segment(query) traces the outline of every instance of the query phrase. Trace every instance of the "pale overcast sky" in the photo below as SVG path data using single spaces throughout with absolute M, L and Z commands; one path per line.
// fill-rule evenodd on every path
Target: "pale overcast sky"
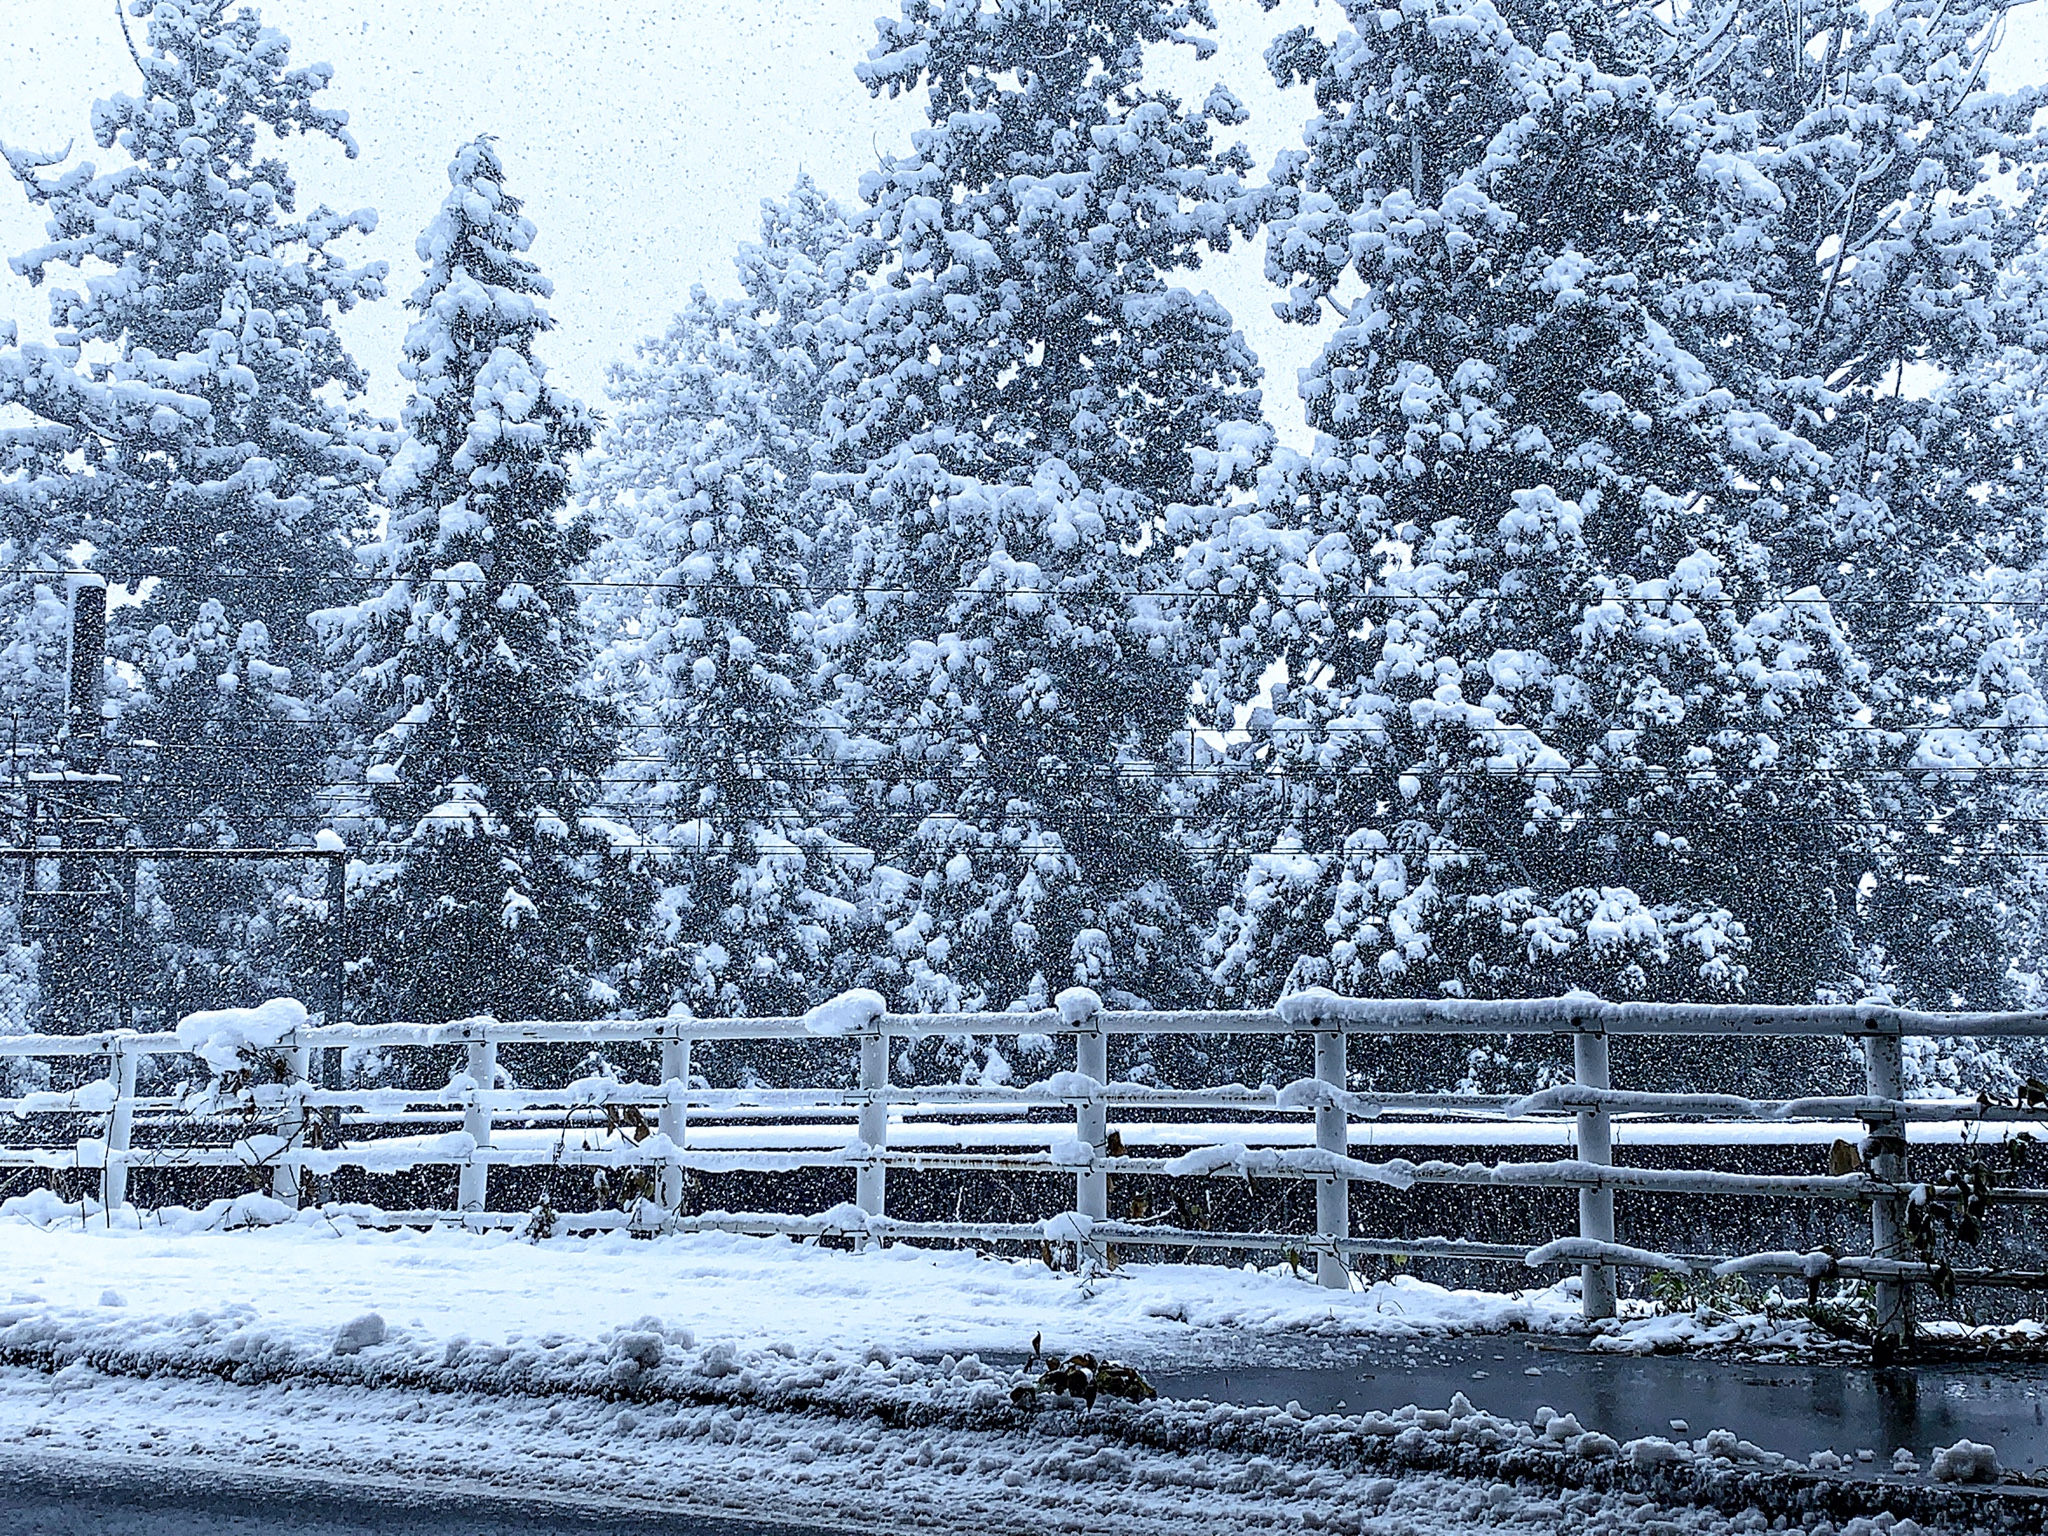
M 398 302 L 417 280 L 411 242 L 446 190 L 445 165 L 457 144 L 483 131 L 499 135 L 511 183 L 540 228 L 534 253 L 555 280 L 557 332 L 544 354 L 560 383 L 601 404 L 604 366 L 663 325 L 694 282 L 730 291 L 732 246 L 755 231 L 759 199 L 784 192 L 802 168 L 852 205 L 855 180 L 880 151 L 906 150 L 917 103 L 873 101 L 852 75 L 892 0 L 263 0 L 262 15 L 293 39 L 295 62 L 329 61 L 337 71 L 326 104 L 346 109 L 363 154 L 355 161 L 303 140 L 285 146 L 306 206 L 375 207 L 381 227 L 363 250 L 392 263 L 391 298 L 344 323 L 354 353 L 374 379 L 373 403 L 389 412 L 403 397 L 394 362 L 404 319 Z M 136 85 L 110 0 L 0 0 L 0 138 L 17 148 L 62 149 L 111 164 L 89 139 L 90 102 Z M 1312 109 L 1304 93 L 1274 91 L 1258 58 L 1274 33 L 1301 20 L 1333 26 L 1337 7 L 1293 0 L 1268 15 L 1252 0 L 1217 0 L 1222 53 L 1204 63 L 1174 48 L 1168 78 L 1194 101 L 1223 77 L 1254 114 L 1240 131 L 1262 174 Z M 1268 410 L 1285 429 L 1299 423 L 1293 376 L 1319 343 L 1314 332 L 1273 322 L 1256 252 L 1241 249 L 1195 278 L 1229 305 L 1267 365 Z M 2048 77 L 2048 3 L 2017 10 L 1995 71 L 2007 84 Z M 10 187 L 0 186 L 0 253 L 13 254 L 42 242 L 41 219 Z M 24 336 L 47 334 L 42 296 L 0 268 L 0 317 L 19 320 Z

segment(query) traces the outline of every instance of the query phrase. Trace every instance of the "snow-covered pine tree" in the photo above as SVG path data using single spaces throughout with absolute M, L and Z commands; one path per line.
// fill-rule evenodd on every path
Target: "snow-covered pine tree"
M 1720 335 L 1743 314 L 1694 273 L 1722 206 L 1768 195 L 1733 173 L 1718 116 L 1595 61 L 1627 56 L 1598 14 L 1464 0 L 1405 0 L 1399 11 L 1352 0 L 1353 30 L 1328 43 L 1303 30 L 1282 37 L 1268 56 L 1277 78 L 1312 85 L 1319 112 L 1279 171 L 1291 194 L 1271 229 L 1268 266 L 1297 318 L 1328 302 L 1343 318 L 1302 386 L 1318 446 L 1266 486 L 1264 508 L 1194 551 L 1191 580 L 1204 589 L 1253 588 L 1220 639 L 1214 693 L 1249 707 L 1263 669 L 1283 657 L 1290 677 L 1251 717 L 1243 823 L 1259 852 L 1212 942 L 1223 995 L 1248 1002 L 1312 982 L 1367 995 L 1542 996 L 1577 986 L 1620 997 L 1806 996 L 1851 974 L 1848 901 L 1867 862 L 1871 814 L 1856 790 L 1860 666 L 1819 591 L 1788 584 L 1750 528 L 1756 486 L 1802 445 L 1771 429 L 1722 369 Z
M 451 192 L 416 246 L 426 274 L 413 296 L 401 370 L 413 389 L 403 414 L 404 440 L 381 484 L 390 508 L 384 537 L 358 553 L 380 588 L 359 604 L 320 616 L 340 671 L 336 710 L 353 718 L 367 751 L 366 790 L 383 838 L 351 866 L 351 946 L 357 958 L 354 1004 L 369 1018 L 441 1021 L 482 1012 L 508 1017 L 586 1016 L 611 1002 L 606 976 L 633 903 L 604 829 L 585 815 L 615 749 L 608 713 L 581 691 L 590 651 L 571 585 L 572 569 L 590 548 L 587 519 L 566 517 L 572 456 L 590 446 L 594 425 L 582 405 L 548 384 L 534 344 L 553 325 L 541 303 L 552 287 L 527 255 L 535 229 L 507 190 L 497 149 L 482 138 L 461 148 L 449 168 Z
M 1977 370 L 1978 379 L 2004 393 L 2004 418 L 2037 441 L 2048 441 L 2048 241 L 2019 259 L 1998 293 L 2001 330 L 2008 338 L 1996 358 L 1985 358 Z M 2038 784 L 2039 775 L 2028 775 L 2018 800 L 2010 846 L 2016 868 L 1999 893 L 2001 930 L 2011 951 L 2010 979 L 2013 1001 L 2020 1007 L 2048 1006 L 2048 855 L 2040 832 L 2048 826 L 2048 789 Z M 2011 597 L 2020 612 L 2033 618 L 2027 627 L 2029 670 L 2038 678 L 2048 666 L 2048 624 L 2048 568 L 2037 565 L 2024 579 L 2012 582 Z M 2018 1054 L 2037 1075 L 2048 1075 L 2048 1047 Z M 2037 455 L 2036 467 L 2048 473 L 2048 452 Z
M 809 496 L 813 450 L 820 441 L 825 392 L 824 322 L 832 307 L 865 282 L 859 263 L 875 242 L 852 232 L 840 207 L 805 173 L 784 201 L 762 200 L 760 240 L 741 243 L 734 260 L 742 297 L 716 300 L 699 285 L 663 335 L 640 344 L 636 363 L 613 365 L 608 389 L 617 406 L 597 457 L 583 472 L 578 486 L 607 539 L 632 529 L 634 498 L 666 483 L 671 463 L 688 464 L 695 440 L 719 422 L 760 441 L 794 491 Z
M 41 476 L 34 537 L 47 550 L 90 544 L 95 567 L 126 583 L 150 582 L 143 603 L 115 609 L 109 646 L 133 682 L 118 729 L 136 747 L 120 755 L 131 834 L 144 845 L 281 846 L 304 838 L 323 753 L 312 690 L 319 673 L 306 615 L 334 600 L 348 532 L 361 526 L 378 462 L 358 445 L 343 400 L 363 383 L 335 330 L 334 316 L 382 293 L 382 264 L 352 264 L 341 254 L 346 237 L 374 228 L 372 213 L 299 212 L 297 187 L 284 161 L 263 152 L 258 136 L 325 136 L 355 154 L 344 114 L 317 104 L 331 71 L 291 65 L 288 39 L 225 0 L 133 0 L 148 29 L 136 55 L 144 88 L 94 105 L 94 139 L 123 160 L 103 175 L 88 163 L 46 176 L 60 158 L 8 150 L 10 169 L 48 218 L 49 243 L 12 262 L 34 284 L 66 264 L 91 274 L 83 288 L 52 293 L 53 346 L 0 338 L 0 402 L 23 409 L 68 455 L 63 476 Z M 295 989 L 290 946 L 280 942 L 275 906 L 298 868 L 163 862 L 140 872 L 141 905 L 156 940 L 152 1004 L 165 1013 Z
M 807 692 L 811 655 L 801 609 L 808 580 L 789 504 L 800 498 L 760 440 L 719 426 L 699 437 L 640 500 L 634 532 L 610 551 L 609 571 L 633 570 L 652 585 L 632 632 L 612 642 L 597 671 L 605 693 L 629 701 L 639 758 L 621 775 L 634 792 L 629 806 L 661 852 L 648 862 L 662 886 L 634 962 L 636 995 L 662 1012 L 679 1006 L 701 1016 L 800 1012 L 833 993 L 839 956 L 832 939 L 852 915 L 846 871 L 819 819 L 818 734 Z
M 878 855 L 867 900 L 882 933 L 867 957 L 867 981 L 906 1009 L 998 1008 L 1039 1003 L 1078 982 L 1119 1000 L 1185 1001 L 1194 977 L 1184 942 L 1195 873 L 1174 835 L 1164 788 L 1185 750 L 1191 671 L 1174 605 L 1173 508 L 1211 499 L 1203 475 L 1224 442 L 1262 449 L 1256 363 L 1219 303 L 1171 282 L 1257 219 L 1242 149 L 1217 150 L 1211 125 L 1241 122 L 1243 110 L 1220 85 L 1196 111 L 1144 82 L 1144 51 L 1176 42 L 1208 47 L 1203 0 L 907 0 L 859 72 L 873 92 L 926 91 L 929 127 L 862 181 L 875 282 L 841 306 L 827 420 L 843 503 L 847 575 L 821 633 L 838 667 L 839 759 L 858 791 L 845 835 Z
M 11 782 L 29 756 L 53 747 L 65 722 L 68 703 L 66 661 L 67 622 L 64 573 L 76 563 L 67 556 L 69 520 L 61 504 L 80 479 L 66 462 L 77 439 L 68 431 L 38 420 L 30 425 L 0 429 L 0 627 L 0 730 L 5 730 Z M 25 362 L 11 325 L 0 326 L 0 372 Z
M 1814 585 L 1829 596 L 1869 667 L 1870 784 L 1887 836 L 1874 852 L 1855 910 L 1864 986 L 1928 1007 L 1999 1005 L 2012 959 L 2010 901 L 2030 899 L 2013 851 L 2025 846 L 2023 777 L 2048 748 L 2048 713 L 2024 655 L 2024 627 L 2007 603 L 2014 577 L 2041 562 L 2048 439 L 2038 404 L 2039 272 L 2013 286 L 2022 257 L 2037 263 L 2048 226 L 2048 138 L 2038 124 L 2048 88 L 1992 91 L 1984 70 L 2009 8 L 1995 0 L 1905 0 L 1873 6 L 1838 0 L 1788 10 L 1742 0 L 1710 0 L 1684 10 L 1658 64 L 1675 86 L 1711 94 L 1756 142 L 1727 163 L 1766 194 L 1730 211 L 1702 273 L 1751 317 L 1726 331 L 1726 366 L 1751 374 L 1751 403 L 1796 450 L 1761 476 L 1746 516 L 1787 585 Z
M 736 260 L 744 298 L 715 302 L 700 287 L 664 337 L 641 347 L 638 365 L 613 369 L 611 392 L 619 408 L 581 487 L 604 538 L 590 568 L 603 581 L 586 606 L 607 638 L 596 665 L 599 693 L 624 703 L 630 725 L 611 803 L 657 849 L 642 860 L 660 886 L 633 965 L 631 1001 L 643 1006 L 718 1015 L 802 1012 L 836 990 L 834 933 L 850 918 L 849 873 L 818 817 L 831 791 L 819 782 L 819 734 L 810 694 L 809 572 L 818 512 L 810 484 L 822 410 L 818 325 L 828 306 L 850 292 L 852 236 L 838 207 L 806 175 L 783 203 L 764 202 L 761 240 L 742 245 Z
M 66 621 L 62 519 L 52 514 L 52 503 L 74 480 L 66 462 L 73 436 L 43 421 L 0 429 L 0 593 L 0 729 L 6 732 L 5 804 L 0 804 L 0 836 L 19 847 L 33 836 L 24 772 L 44 766 L 42 750 L 56 742 L 67 713 Z M 34 880 L 32 868 L 13 863 L 0 866 L 0 1034 L 28 1032 L 52 1023 L 41 1006 L 41 949 L 26 895 Z M 0 1094 L 33 1084 L 40 1074 L 24 1059 L 0 1060 Z M 0 371 L 21 369 L 25 361 L 13 325 L 0 322 Z

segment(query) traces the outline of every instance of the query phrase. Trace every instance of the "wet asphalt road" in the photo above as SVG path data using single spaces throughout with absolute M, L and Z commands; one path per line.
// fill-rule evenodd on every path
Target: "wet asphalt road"
M 39 1457 L 0 1457 L 0 1536 L 655 1536 L 825 1536 L 806 1528 L 714 1520 L 666 1509 L 592 1516 L 539 1501 L 483 1495 L 469 1500 L 417 1496 L 398 1489 L 369 1490 L 311 1478 L 276 1478 L 130 1463 L 98 1463 L 91 1467 Z
M 1892 1451 L 1908 1447 L 1925 1463 L 1930 1448 L 1966 1438 L 1996 1446 L 2003 1464 L 2022 1471 L 2048 1469 L 2048 1366 L 1972 1367 L 1937 1365 L 1890 1369 L 1834 1364 L 1754 1364 L 1673 1356 L 1608 1356 L 1514 1335 L 1432 1341 L 1411 1349 L 1399 1344 L 1330 1344 L 1294 1361 L 1199 1371 L 1160 1371 L 1149 1378 L 1164 1396 L 1285 1405 L 1294 1400 L 1311 1412 L 1445 1406 L 1460 1391 L 1479 1409 L 1525 1421 L 1544 1405 L 1623 1441 L 1645 1435 L 1696 1437 L 1722 1427 L 1763 1447 L 1803 1459 L 1815 1451 L 1833 1450 L 1867 1471 L 1888 1470 Z M 1859 1449 L 1876 1453 L 1869 1464 L 1852 1461 Z

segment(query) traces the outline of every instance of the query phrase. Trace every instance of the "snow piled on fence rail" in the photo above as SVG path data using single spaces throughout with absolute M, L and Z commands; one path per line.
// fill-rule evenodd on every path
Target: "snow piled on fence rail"
M 1317 1330 L 1390 1332 L 1571 1325 L 1574 1305 L 1562 1287 L 1503 1298 L 1401 1281 L 1337 1296 L 1286 1276 L 1190 1266 L 1139 1266 L 1093 1283 L 1028 1264 L 904 1247 L 862 1254 L 714 1234 L 636 1241 L 621 1235 L 530 1244 L 502 1234 L 369 1229 L 341 1207 L 295 1213 L 258 1195 L 139 1225 L 80 1230 L 76 1210 L 43 1195 L 0 1204 L 0 1443 L 34 1455 L 139 1457 L 227 1471 L 260 1467 L 471 1493 L 480 1485 L 602 1509 L 634 1504 L 888 1530 L 1185 1532 L 1194 1509 L 1206 1534 L 1298 1529 L 1366 1536 L 1525 1531 L 1730 1533 L 1758 1528 L 1754 1505 L 1815 1536 L 1916 1536 L 1905 1521 L 1870 1520 L 1882 1502 L 1925 1519 L 1952 1508 L 1993 1530 L 2003 1516 L 1968 1489 L 1837 1484 L 1727 1433 L 1619 1443 L 1564 1414 L 1523 1424 L 1466 1402 L 1349 1415 L 1201 1402 L 1095 1403 L 1036 1391 L 1017 1360 L 1036 1331 L 1051 1349 L 1113 1351 L 1144 1361 L 1210 1360 L 1249 1341 Z

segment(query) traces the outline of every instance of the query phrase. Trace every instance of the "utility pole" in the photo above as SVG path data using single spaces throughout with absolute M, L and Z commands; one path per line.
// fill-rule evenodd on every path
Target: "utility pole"
M 71 572 L 66 577 L 68 616 L 67 672 L 68 682 L 66 722 L 59 733 L 67 766 L 79 772 L 97 774 L 104 766 L 103 676 L 107 629 L 107 585 L 104 577 L 90 572 Z
M 103 709 L 108 590 L 104 576 L 75 570 L 65 576 L 68 621 L 65 706 L 49 771 L 28 774 L 32 809 L 29 844 L 48 849 L 55 864 L 55 889 L 45 889 L 32 870 L 23 897 L 33 902 L 36 929 L 44 947 L 44 994 L 52 1028 L 70 1032 L 91 1031 L 111 1004 L 125 1024 L 132 1016 L 126 972 L 126 914 L 115 924 L 115 955 L 101 952 L 107 926 L 95 919 L 110 897 L 118 902 L 125 882 L 110 878 L 103 861 L 87 855 L 100 844 L 109 816 L 102 803 L 104 790 L 120 781 L 107 771 L 107 745 Z

